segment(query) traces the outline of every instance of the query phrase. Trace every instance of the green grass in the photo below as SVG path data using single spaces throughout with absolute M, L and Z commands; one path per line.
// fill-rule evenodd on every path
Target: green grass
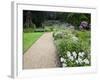
M 30 49 L 31 45 L 37 41 L 43 33 L 44 32 L 35 32 L 31 33 L 23 33 L 23 47 L 24 53 L 29 47 Z

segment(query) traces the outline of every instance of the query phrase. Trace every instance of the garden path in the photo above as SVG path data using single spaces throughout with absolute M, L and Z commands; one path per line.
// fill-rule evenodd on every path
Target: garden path
M 48 32 L 44 33 L 30 48 L 29 47 L 29 51 L 28 49 L 24 54 L 23 59 L 23 68 L 26 69 L 41 68 L 53 68 L 51 67 L 55 68 L 53 67 L 59 67 L 59 61 L 58 57 L 56 53 L 56 47 L 55 47 L 52 35 L 52 32 Z

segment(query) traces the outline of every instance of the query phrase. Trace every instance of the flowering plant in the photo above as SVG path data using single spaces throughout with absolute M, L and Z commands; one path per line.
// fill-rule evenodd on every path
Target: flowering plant
M 90 32 L 88 31 L 81 31 L 69 29 L 65 30 L 56 31 L 54 34 L 54 39 L 58 52 L 58 54 L 60 58 L 60 62 L 62 63 L 62 67 L 67 67 L 82 66 L 89 66 L 91 64 L 90 59 Z M 58 34 L 59 33 L 61 37 L 58 38 L 57 36 Z
M 67 51 L 66 56 L 64 56 L 60 57 L 60 60 L 62 64 L 62 67 L 70 67 L 81 66 L 85 66 L 90 65 L 90 60 L 87 58 L 86 53 L 82 52 L 76 53 L 75 51 L 71 53 L 72 52 Z
M 88 22 L 84 21 L 82 21 L 79 27 L 81 29 L 90 29 L 91 25 L 90 27 L 90 23 L 89 25 Z

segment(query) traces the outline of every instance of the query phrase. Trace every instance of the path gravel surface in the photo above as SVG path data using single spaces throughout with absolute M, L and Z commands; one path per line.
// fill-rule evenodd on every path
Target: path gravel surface
M 46 32 L 48 33 L 44 33 L 31 47 L 24 53 L 23 58 L 23 68 L 26 69 L 42 68 L 52 68 L 59 67 L 59 61 L 58 56 L 56 51 L 56 47 L 55 47 L 53 39 L 52 32 Z

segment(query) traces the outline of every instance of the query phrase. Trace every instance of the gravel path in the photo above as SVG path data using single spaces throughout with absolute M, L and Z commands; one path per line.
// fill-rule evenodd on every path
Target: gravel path
M 58 57 L 56 53 L 56 48 L 53 41 L 52 32 L 48 32 L 46 33 L 45 33 L 32 45 L 26 53 L 24 53 L 23 60 L 23 68 L 26 69 L 41 68 L 52 68 L 59 67 L 59 61 Z

